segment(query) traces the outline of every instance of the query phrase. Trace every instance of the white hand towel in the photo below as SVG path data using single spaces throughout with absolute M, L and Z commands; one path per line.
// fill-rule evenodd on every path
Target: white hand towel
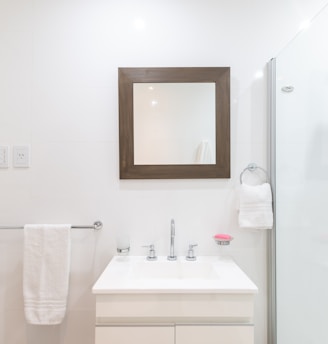
M 273 225 L 272 196 L 270 184 L 266 183 L 259 185 L 248 185 L 243 183 L 241 185 L 240 194 L 239 217 L 239 226 L 242 228 L 267 229 L 271 229 Z
M 27 322 L 31 324 L 48 325 L 60 324 L 65 316 L 69 282 L 70 250 L 70 225 L 25 225 L 24 230 L 24 253 L 23 276 L 23 288 L 25 315 Z

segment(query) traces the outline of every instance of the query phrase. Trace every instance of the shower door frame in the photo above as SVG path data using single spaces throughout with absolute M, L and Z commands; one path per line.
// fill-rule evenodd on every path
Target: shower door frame
M 267 277 L 268 285 L 268 329 L 267 334 L 268 340 L 268 344 L 277 344 L 277 311 L 276 288 L 276 213 L 275 209 L 276 191 L 276 58 L 272 58 L 269 62 L 267 67 L 268 71 L 268 155 L 267 153 L 268 158 L 267 165 L 268 163 L 269 179 L 271 183 L 273 202 L 273 229 L 268 233 L 267 240 L 267 249 L 268 273 Z

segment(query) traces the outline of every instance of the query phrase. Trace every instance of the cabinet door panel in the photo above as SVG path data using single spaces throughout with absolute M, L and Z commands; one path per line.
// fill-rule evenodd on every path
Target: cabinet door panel
M 130 343 L 155 344 L 174 344 L 174 326 L 108 326 L 104 327 L 96 327 L 96 344 L 126 344 Z
M 254 344 L 254 331 L 253 326 L 236 326 L 214 325 L 202 325 L 198 326 L 184 325 L 176 326 L 176 344 Z

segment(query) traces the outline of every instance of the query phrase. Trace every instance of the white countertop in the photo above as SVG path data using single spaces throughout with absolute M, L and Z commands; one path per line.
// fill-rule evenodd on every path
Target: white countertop
M 168 261 L 166 256 L 159 256 L 157 261 L 147 261 L 145 256 L 114 256 L 94 285 L 91 291 L 95 294 L 173 294 L 185 293 L 192 294 L 228 294 L 252 294 L 257 293 L 258 289 L 250 279 L 239 267 L 232 259 L 228 257 L 220 258 L 216 256 L 199 256 L 196 261 L 186 261 L 185 257 L 178 257 L 177 261 Z

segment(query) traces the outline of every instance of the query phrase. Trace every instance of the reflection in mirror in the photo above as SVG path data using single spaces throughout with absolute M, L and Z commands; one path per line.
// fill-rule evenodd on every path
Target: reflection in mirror
M 183 68 L 119 68 L 119 134 L 120 156 L 120 179 L 155 179 L 230 178 L 230 67 L 203 67 Z
M 134 154 L 134 165 L 193 164 L 215 164 L 215 83 L 133 83 Z

